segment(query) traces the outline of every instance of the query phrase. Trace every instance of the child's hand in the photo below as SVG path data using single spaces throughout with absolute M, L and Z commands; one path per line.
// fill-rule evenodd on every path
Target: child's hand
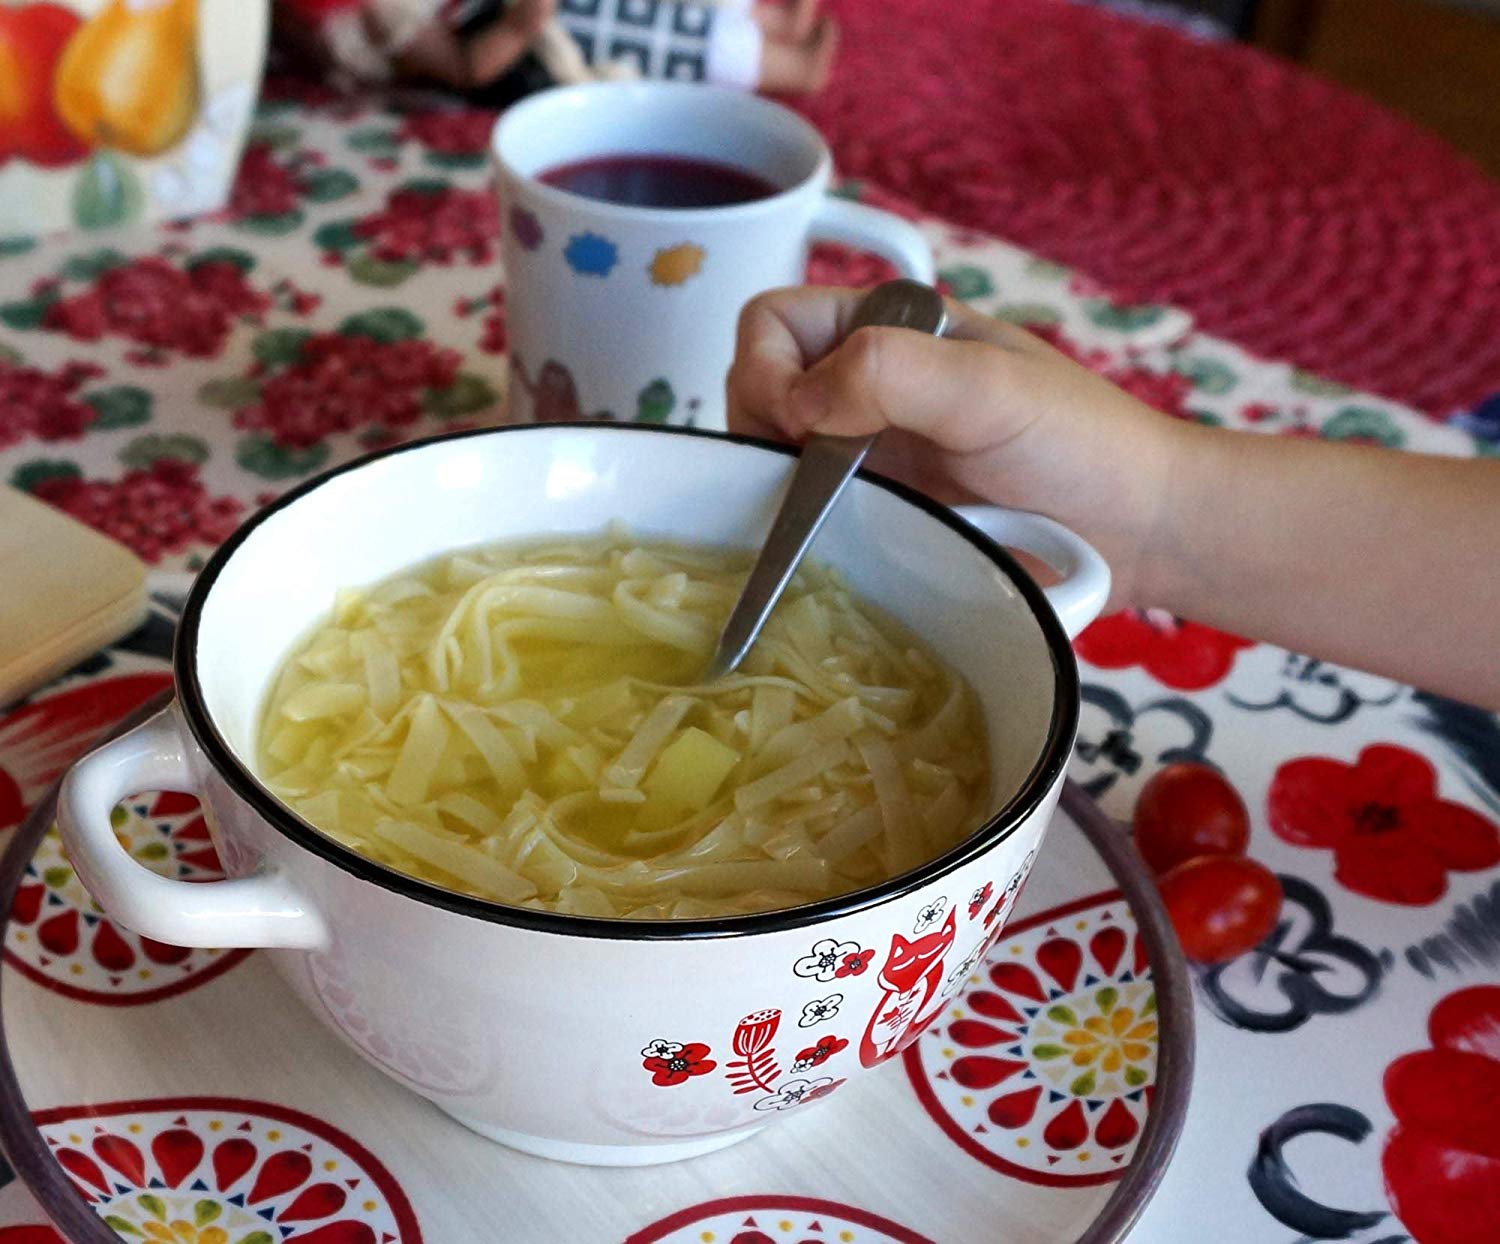
M 1096 544 L 1112 566 L 1117 603 L 1138 599 L 1148 575 L 1152 540 L 1172 456 L 1183 425 L 1158 414 L 1025 331 L 949 301 L 950 326 L 943 340 L 897 328 L 865 328 L 839 343 L 861 295 L 851 290 L 804 288 L 769 292 L 750 302 L 741 316 L 736 359 L 728 380 L 729 422 L 732 430 L 797 439 L 812 431 L 851 435 L 885 431 L 870 464 L 946 501 L 981 498 L 1055 517 Z

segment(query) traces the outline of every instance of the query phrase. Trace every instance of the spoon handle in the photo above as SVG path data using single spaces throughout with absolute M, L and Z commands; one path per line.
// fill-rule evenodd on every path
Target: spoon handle
M 804 444 L 786 494 L 761 551 L 723 631 L 703 680 L 711 681 L 734 670 L 749 650 L 837 499 L 872 447 L 878 434 L 857 437 L 811 435 Z M 904 279 L 884 283 L 868 293 L 857 308 L 849 330 L 876 325 L 905 327 L 939 336 L 946 325 L 946 310 L 940 296 L 930 286 Z
M 778 513 L 740 597 L 725 626 L 704 681 L 711 681 L 735 669 L 755 640 L 835 502 L 877 439 L 874 434 L 862 437 L 809 436 L 799 458 L 784 502 Z

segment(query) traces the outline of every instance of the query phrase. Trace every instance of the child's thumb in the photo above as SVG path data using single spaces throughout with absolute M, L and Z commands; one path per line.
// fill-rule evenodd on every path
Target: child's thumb
M 995 436 L 994 419 L 974 418 L 980 411 L 994 412 L 997 392 L 1003 394 L 1008 352 L 989 343 L 939 338 L 903 328 L 859 328 L 787 389 L 785 426 L 794 434 L 866 435 L 894 425 L 956 451 L 974 448 L 984 436 Z

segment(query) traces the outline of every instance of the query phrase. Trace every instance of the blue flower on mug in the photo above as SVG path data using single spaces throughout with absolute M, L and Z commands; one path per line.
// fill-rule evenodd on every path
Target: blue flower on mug
M 572 235 L 564 251 L 564 256 L 569 265 L 580 275 L 606 277 L 618 262 L 618 249 L 616 245 L 600 235 L 589 232 Z

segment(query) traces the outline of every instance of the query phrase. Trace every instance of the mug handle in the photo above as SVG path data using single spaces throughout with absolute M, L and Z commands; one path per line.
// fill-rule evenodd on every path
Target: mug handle
M 887 212 L 836 197 L 826 196 L 813 221 L 810 232 L 813 239 L 839 242 L 877 254 L 891 262 L 904 277 L 930 284 L 935 280 L 935 265 L 930 245 L 915 226 Z
M 1022 550 L 1040 559 L 1062 576 L 1061 581 L 1042 590 L 1071 640 L 1099 615 L 1108 599 L 1112 575 L 1105 560 L 1092 546 L 1063 525 L 1038 514 L 992 506 L 974 505 L 953 507 L 956 514 L 1000 544 Z
M 265 869 L 247 877 L 202 883 L 175 880 L 153 872 L 131 857 L 115 835 L 109 814 L 121 798 L 140 791 L 166 790 L 197 794 L 175 705 L 170 706 L 73 764 L 59 790 L 57 818 L 67 854 L 88 891 L 110 916 L 134 931 L 169 944 L 193 947 L 273 947 L 315 949 L 328 943 L 324 922 L 277 869 Z

